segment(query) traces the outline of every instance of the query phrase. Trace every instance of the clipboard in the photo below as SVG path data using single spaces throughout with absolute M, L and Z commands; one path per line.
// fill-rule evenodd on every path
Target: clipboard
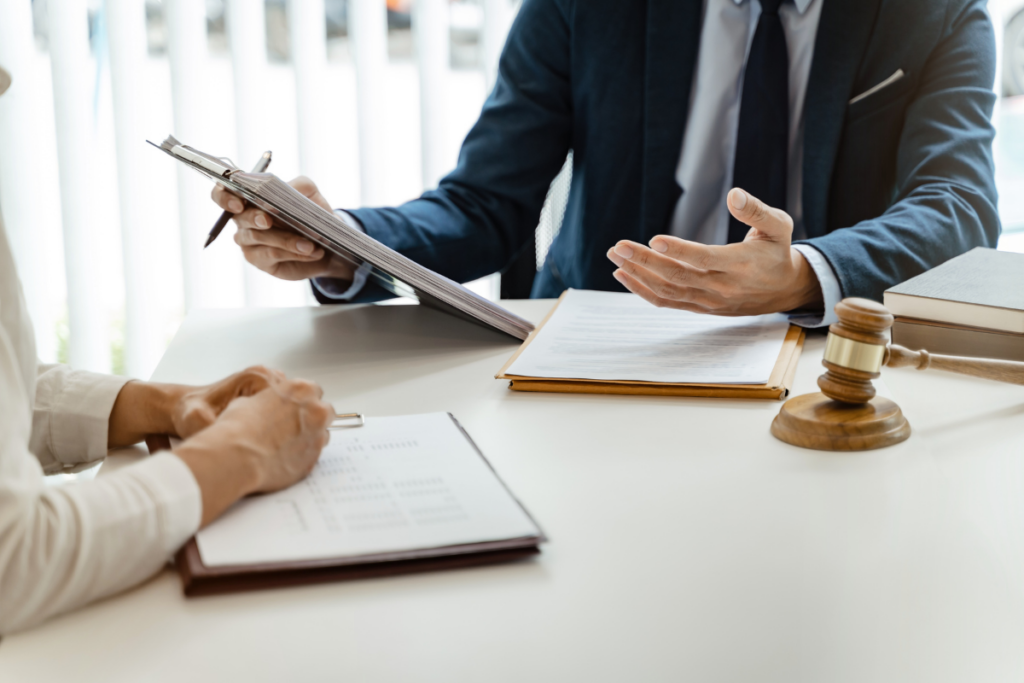
M 177 161 L 197 171 L 262 210 L 319 246 L 347 262 L 356 270 L 364 264 L 370 265 L 369 280 L 395 296 L 410 298 L 437 310 L 522 340 L 533 330 L 533 324 L 480 295 L 400 254 L 349 224 L 335 213 L 318 206 L 275 175 L 268 173 L 246 173 L 228 159 L 213 156 L 183 144 L 171 135 L 161 144 L 147 142 Z
M 624 380 L 603 380 L 546 378 L 509 375 L 507 371 L 545 326 L 566 295 L 564 291 L 558 302 L 496 375 L 496 379 L 509 381 L 509 389 L 514 391 L 560 393 L 631 395 L 683 397 L 734 398 L 780 400 L 789 396 L 806 336 L 804 329 L 793 324 L 789 327 L 778 358 L 766 383 L 757 385 L 681 383 Z
M 484 541 L 459 545 L 386 552 L 368 556 L 351 556 L 209 567 L 205 564 L 194 536 L 174 555 L 174 564 L 182 583 L 183 593 L 188 597 L 212 595 L 348 580 L 382 577 L 510 562 L 529 558 L 540 554 L 540 545 L 548 541 L 547 536 L 525 508 L 503 482 L 463 426 L 449 413 L 453 423 L 538 531 L 536 536 L 493 541 Z M 365 425 L 365 417 L 360 412 L 336 415 L 329 430 L 357 429 Z M 145 441 L 150 453 L 171 449 L 171 439 L 165 435 L 150 435 Z

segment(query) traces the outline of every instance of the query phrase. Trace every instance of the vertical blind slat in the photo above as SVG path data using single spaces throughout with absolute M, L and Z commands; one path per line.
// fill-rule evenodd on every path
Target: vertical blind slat
M 265 99 L 268 95 L 265 90 L 268 62 L 267 58 L 265 5 L 262 1 L 246 0 L 229 0 L 227 4 L 227 27 L 231 58 L 235 104 L 235 116 L 237 147 L 237 157 L 234 162 L 248 171 L 266 149 L 266 145 L 261 143 L 261 122 Z M 272 305 L 274 298 L 272 281 L 253 266 L 246 263 L 243 267 L 246 305 L 251 306 L 263 306 Z
M 93 205 L 93 150 L 92 146 L 94 111 L 90 87 L 95 77 L 88 39 L 89 35 L 88 16 L 85 0 L 51 0 L 48 13 L 60 186 L 69 323 L 68 360 L 75 368 L 108 373 L 111 366 L 109 339 L 109 321 L 102 307 L 102 273 L 95 255 L 97 247 L 92 229 Z
M 44 219 L 38 198 L 51 196 L 52 189 L 39 187 L 39 179 L 44 177 L 44 162 L 40 155 L 42 131 L 36 115 L 41 104 L 36 100 L 40 79 L 37 54 L 33 39 L 31 5 L 23 0 L 0 0 L 0 63 L 12 76 L 12 86 L 0 99 L 0 208 L 3 212 L 7 233 L 16 257 L 28 307 L 33 319 L 38 356 L 47 363 L 57 359 L 56 337 L 49 302 L 52 278 L 47 273 L 49 262 L 46 240 L 41 237 L 40 229 Z
M 173 107 L 174 135 L 187 143 L 201 148 L 202 119 L 204 108 L 204 71 L 207 67 L 206 11 L 205 0 L 166 0 L 164 5 L 167 28 Z M 210 301 L 211 284 L 201 259 L 203 253 L 196 248 L 203 242 L 204 232 L 210 228 L 203 225 L 204 212 L 194 198 L 210 191 L 199 175 L 180 164 L 175 164 L 178 184 L 179 217 L 185 306 L 187 311 Z
M 486 78 L 488 91 L 492 90 L 496 81 L 499 58 L 505 42 L 512 20 L 514 12 L 508 0 L 482 0 L 483 6 L 483 21 L 481 41 L 482 62 Z
M 358 114 L 361 203 L 365 206 L 374 206 L 384 203 L 386 178 L 385 150 L 383 144 L 383 130 L 384 100 L 382 89 L 386 76 L 388 59 L 387 52 L 387 13 L 386 4 L 380 0 L 348 0 L 348 24 L 356 71 L 357 107 Z
M 145 199 L 147 189 L 143 156 L 149 151 L 144 142 L 144 112 L 135 98 L 146 89 L 145 65 L 147 58 L 145 5 L 142 0 L 106 0 L 114 118 L 125 291 L 125 323 L 124 354 L 125 370 L 128 375 L 147 378 L 155 368 L 163 351 L 162 326 L 159 308 L 153 304 L 158 299 L 160 282 L 150 276 L 147 266 L 155 256 L 148 252 L 145 232 L 149 224 Z
M 288 13 L 291 57 L 296 85 L 296 103 L 300 173 L 316 179 L 325 161 L 323 156 L 322 103 L 319 92 L 324 86 L 327 60 L 325 7 L 323 0 L 289 0 Z
M 420 89 L 421 163 L 424 189 L 434 189 L 447 169 L 447 161 L 443 152 L 446 146 L 446 128 L 447 82 L 450 58 L 449 0 L 416 0 L 413 4 L 412 28 L 414 32 Z

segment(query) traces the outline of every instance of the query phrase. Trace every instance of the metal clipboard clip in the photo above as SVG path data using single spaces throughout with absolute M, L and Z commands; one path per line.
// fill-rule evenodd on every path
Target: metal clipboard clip
M 346 413 L 337 415 L 327 430 L 336 430 L 358 428 L 365 425 L 365 417 L 360 413 Z
M 158 146 L 173 156 L 191 163 L 217 176 L 226 177 L 239 170 L 230 159 L 214 157 L 181 144 L 174 136 L 169 136 Z

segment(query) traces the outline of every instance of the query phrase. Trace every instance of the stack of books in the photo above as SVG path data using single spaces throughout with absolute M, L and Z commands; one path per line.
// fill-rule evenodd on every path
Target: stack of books
M 1024 361 L 1024 254 L 1001 252 L 991 249 L 977 248 L 885 292 L 884 304 L 895 317 L 892 333 L 893 343 L 915 350 L 923 350 L 938 354 Z

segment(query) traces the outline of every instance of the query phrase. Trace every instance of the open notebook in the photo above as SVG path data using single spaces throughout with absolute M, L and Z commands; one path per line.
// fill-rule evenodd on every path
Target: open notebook
M 533 329 L 532 324 L 461 285 L 420 265 L 382 244 L 346 222 L 338 215 L 320 207 L 273 174 L 243 172 L 226 159 L 214 157 L 184 145 L 170 135 L 161 145 L 151 144 L 250 202 L 312 241 L 358 267 L 364 261 L 373 267 L 369 277 L 386 290 L 398 296 L 413 298 L 426 305 L 456 316 L 500 331 L 519 339 L 525 339 Z
M 626 293 L 567 290 L 539 327 L 501 369 L 496 378 L 509 380 L 511 389 L 519 391 L 779 399 L 789 395 L 804 340 L 803 329 L 790 325 L 785 315 L 779 314 L 730 318 L 657 308 L 635 295 Z
M 503 483 L 459 423 L 447 412 L 396 417 L 370 417 L 360 426 L 332 429 L 330 441 L 310 476 L 284 491 L 244 498 L 188 542 L 175 558 L 186 595 L 199 595 L 476 565 L 516 559 L 539 553 L 539 545 L 546 540 L 543 532 Z M 169 447 L 169 441 L 148 440 L 151 451 Z

